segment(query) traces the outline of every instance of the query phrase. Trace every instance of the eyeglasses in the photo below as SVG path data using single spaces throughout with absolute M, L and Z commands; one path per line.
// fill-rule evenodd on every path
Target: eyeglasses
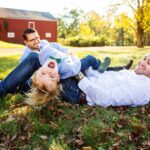
M 28 40 L 29 42 L 33 42 L 37 40 L 39 40 L 40 37 L 38 35 L 38 37 Z

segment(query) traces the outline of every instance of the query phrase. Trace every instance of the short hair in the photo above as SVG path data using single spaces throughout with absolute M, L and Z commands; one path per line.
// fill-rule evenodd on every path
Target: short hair
M 37 32 L 38 31 L 34 28 L 28 28 L 26 29 L 25 29 L 22 35 L 23 39 L 26 40 L 27 40 L 27 34 L 29 34 Z

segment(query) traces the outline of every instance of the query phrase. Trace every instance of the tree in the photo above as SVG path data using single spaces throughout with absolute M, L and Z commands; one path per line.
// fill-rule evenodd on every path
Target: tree
M 95 33 L 96 36 L 104 33 L 104 30 L 106 26 L 106 23 L 98 13 L 94 11 L 89 11 L 91 12 L 86 13 L 84 18 L 84 22 L 86 22 L 91 30 Z
M 67 34 L 66 36 L 67 33 L 67 30 L 64 20 L 60 18 L 56 19 L 58 20 L 58 37 L 61 38 L 66 38 Z
M 132 45 L 133 43 L 133 33 L 134 31 L 132 27 L 131 28 L 132 24 L 132 19 L 127 16 L 127 14 L 123 13 L 115 17 L 115 23 L 116 35 L 117 33 L 116 38 L 116 45 L 122 45 L 120 46 L 128 45 Z
M 149 12 L 150 8 L 150 0 L 125 0 L 124 2 L 128 4 L 128 6 L 132 9 L 134 16 L 134 17 L 136 21 L 136 31 L 137 43 L 137 47 L 143 47 L 144 45 L 144 32 L 150 30 L 150 10 Z
M 87 37 L 88 36 L 94 36 L 94 32 L 92 31 L 88 25 L 88 24 L 83 22 L 83 23 L 80 24 L 80 35 Z
M 70 18 L 72 18 L 72 21 L 70 25 L 68 30 L 70 31 L 69 35 L 70 34 L 73 36 L 77 36 L 75 35 L 79 34 L 80 23 L 80 19 L 82 11 L 81 10 L 79 11 L 75 9 L 74 9 L 70 11 Z
M 81 10 L 74 9 L 70 10 L 69 11 L 66 7 L 64 10 L 64 15 L 63 15 L 59 18 L 58 25 L 58 30 L 60 33 L 59 32 L 59 37 L 63 37 L 65 38 L 75 36 L 78 34 L 79 34 L 80 25 L 80 21 L 82 16 L 83 11 Z

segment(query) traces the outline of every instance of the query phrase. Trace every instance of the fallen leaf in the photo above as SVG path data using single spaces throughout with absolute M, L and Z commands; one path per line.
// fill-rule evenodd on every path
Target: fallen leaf
M 33 150 L 42 150 L 42 148 L 40 147 L 36 147 L 38 148 L 34 148 Z
M 88 146 L 89 147 L 82 147 L 82 150 L 93 150 L 92 147 Z
M 23 141 L 25 141 L 26 137 L 24 136 L 20 136 L 19 138 Z
M 51 105 L 49 107 L 48 105 L 48 110 L 53 111 L 56 109 Z
M 72 120 L 72 116 L 68 114 L 65 114 L 63 118 L 67 120 Z
M 79 139 L 75 140 L 76 147 L 77 146 L 81 146 L 85 143 L 84 142 L 83 140 L 77 140 Z
M 16 140 L 17 135 L 16 133 L 10 140 L 13 141 L 15 138 Z
M 142 144 L 145 146 L 150 146 L 150 141 L 146 141 Z
M 42 135 L 39 137 L 43 140 L 47 140 L 49 138 L 47 136 L 43 135 Z
M 12 121 L 16 119 L 11 115 L 9 116 L 8 117 L 8 118 L 5 122 L 7 123 Z

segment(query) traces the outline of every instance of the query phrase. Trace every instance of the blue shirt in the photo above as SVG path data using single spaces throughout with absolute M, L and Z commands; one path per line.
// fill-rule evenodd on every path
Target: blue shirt
M 45 65 L 43 64 L 49 59 L 50 59 L 51 56 L 58 59 L 61 59 L 61 61 L 62 62 L 58 63 L 58 73 L 60 74 L 60 78 L 63 79 L 73 76 L 77 75 L 79 72 L 81 68 L 81 63 L 79 58 L 74 55 L 68 55 L 67 53 L 67 49 L 62 47 L 59 45 L 53 44 L 53 45 L 52 47 L 50 43 L 49 45 L 46 45 L 39 53 L 39 60 L 41 64 L 41 65 Z
M 24 52 L 22 56 L 21 55 L 20 63 L 32 52 L 37 52 L 39 51 L 35 51 L 34 49 L 34 51 L 27 46 L 26 45 Z M 46 40 L 40 40 L 40 50 L 45 46 L 50 43 Z M 53 45 L 52 43 L 51 45 Z M 57 45 L 57 47 L 58 47 L 58 46 Z

